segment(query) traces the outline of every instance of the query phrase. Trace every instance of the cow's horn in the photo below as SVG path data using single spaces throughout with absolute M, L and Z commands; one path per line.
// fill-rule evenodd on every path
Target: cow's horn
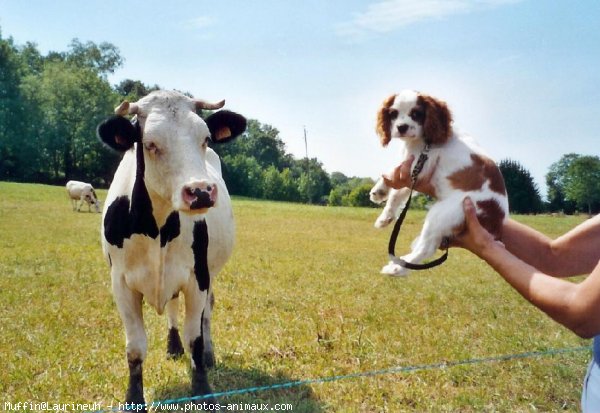
M 138 112 L 138 108 L 137 104 L 128 102 L 129 101 L 123 101 L 119 106 L 115 108 L 115 114 L 120 116 L 124 116 L 128 114 L 137 114 Z
M 196 109 L 201 109 L 214 110 L 219 109 L 223 107 L 225 103 L 225 99 L 217 103 L 210 103 L 203 100 L 195 99 L 193 99 Z

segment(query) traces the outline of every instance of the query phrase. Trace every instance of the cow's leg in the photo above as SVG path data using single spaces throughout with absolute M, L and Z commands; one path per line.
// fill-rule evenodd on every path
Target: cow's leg
M 214 305 L 215 300 L 213 292 L 211 290 L 209 297 L 209 301 L 205 307 L 202 319 L 202 332 L 204 348 L 203 351 L 203 358 L 206 368 L 210 369 L 214 367 L 215 363 L 215 358 L 214 354 L 212 338 L 211 333 L 211 318 L 212 312 Z
M 139 406 L 138 411 L 146 411 L 143 390 L 143 375 L 142 368 L 147 350 L 147 339 L 143 321 L 142 304 L 142 294 L 131 290 L 127 286 L 120 277 L 113 277 L 113 292 L 118 309 L 125 329 L 126 339 L 126 352 L 129 369 L 129 381 L 126 396 L 126 403 L 134 404 Z
M 208 290 L 200 291 L 194 278 L 185 292 L 185 311 L 184 338 L 190 348 L 191 360 L 191 366 L 192 396 L 211 394 L 212 390 L 208 382 L 206 365 L 204 359 L 203 315 L 208 303 Z M 211 398 L 205 399 L 200 399 L 199 402 L 215 403 L 217 399 Z
M 184 354 L 184 350 L 182 344 L 179 333 L 178 323 L 179 301 L 178 296 L 176 296 L 168 302 L 166 307 L 168 328 L 167 351 L 167 356 L 171 358 L 179 358 Z
M 77 200 L 72 198 L 71 197 L 72 210 L 75 211 L 76 211 L 77 207 Z

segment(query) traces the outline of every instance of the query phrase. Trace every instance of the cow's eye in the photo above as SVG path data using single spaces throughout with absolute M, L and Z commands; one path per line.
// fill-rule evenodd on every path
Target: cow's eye
M 210 137 L 206 137 L 203 142 L 202 145 L 203 147 L 207 147 L 209 142 L 210 142 Z
M 144 148 L 148 151 L 155 154 L 159 152 L 158 148 L 154 142 L 144 142 Z

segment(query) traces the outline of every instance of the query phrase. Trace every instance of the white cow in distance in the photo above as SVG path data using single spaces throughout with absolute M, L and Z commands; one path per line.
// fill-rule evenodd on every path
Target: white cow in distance
M 91 184 L 79 181 L 69 180 L 66 185 L 66 189 L 72 204 L 73 210 L 80 211 L 84 202 L 88 203 L 88 212 L 91 212 L 91 205 L 94 205 L 95 210 L 99 213 L 101 204 L 92 185 Z

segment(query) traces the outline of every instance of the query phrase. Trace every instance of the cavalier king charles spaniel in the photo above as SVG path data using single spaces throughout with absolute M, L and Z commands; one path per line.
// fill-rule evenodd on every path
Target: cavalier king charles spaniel
M 445 102 L 414 91 L 404 91 L 386 98 L 378 113 L 377 130 L 382 146 L 387 146 L 393 137 L 403 142 L 401 160 L 414 155 L 413 169 L 426 144 L 429 146 L 428 159 L 418 177 L 418 181 L 426 183 L 431 188 L 436 201 L 428 211 L 421 233 L 412 244 L 411 252 L 401 258 L 410 263 L 418 264 L 433 256 L 444 240 L 460 233 L 464 226 L 463 200 L 468 196 L 473 200 L 481 223 L 496 239 L 500 239 L 504 220 L 508 218 L 508 199 L 502 174 L 497 166 L 469 136 L 455 132 L 452 127 L 452 116 Z M 375 223 L 375 227 L 382 228 L 394 221 L 409 198 L 411 188 L 390 189 L 381 178 L 371 190 L 370 197 L 373 202 L 382 203 L 387 200 L 385 207 Z M 382 270 L 383 274 L 399 276 L 407 275 L 409 270 L 391 260 Z

